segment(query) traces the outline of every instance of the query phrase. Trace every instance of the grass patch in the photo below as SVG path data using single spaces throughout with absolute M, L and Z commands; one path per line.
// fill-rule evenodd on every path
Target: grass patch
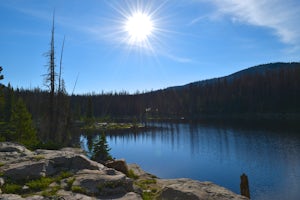
M 66 190 L 71 190 L 73 184 L 75 180 L 74 176 L 73 178 L 68 179 L 67 182 L 67 186 Z
M 56 195 L 58 190 L 62 189 L 61 188 L 60 186 L 55 186 L 50 189 L 52 190 L 46 190 L 41 193 L 42 196 L 47 197 L 52 197 Z
M 26 183 L 26 185 L 31 189 L 29 190 L 36 191 L 41 191 L 45 189 L 53 182 L 55 181 L 51 178 L 45 177 L 40 178 L 42 179 L 33 180 Z
M 149 192 L 143 192 L 142 195 L 142 199 L 145 200 L 151 200 L 155 199 L 155 195 Z
M 136 182 L 134 183 L 138 186 L 143 190 L 142 196 L 143 200 L 151 200 L 156 199 L 158 190 L 156 183 L 157 183 L 156 179 L 144 179 Z
M 142 186 L 146 186 L 152 184 L 156 184 L 157 183 L 156 179 L 146 179 L 138 181 L 138 185 Z
M 120 182 L 106 182 L 104 185 L 105 188 L 109 188 L 113 189 L 118 187 L 122 185 L 122 183 Z
M 70 172 L 66 171 L 64 171 L 60 173 L 55 179 L 55 180 L 58 184 L 62 179 L 65 179 L 73 176 L 74 174 Z
M 135 174 L 133 170 L 131 168 L 128 172 L 128 177 L 134 179 L 135 180 L 139 178 L 139 176 Z
M 33 157 L 34 160 L 39 161 L 45 159 L 45 156 L 43 155 L 37 155 Z
M 72 186 L 71 189 L 72 192 L 86 194 L 86 190 L 83 188 L 79 186 Z
M 0 163 L 0 167 L 4 166 L 6 164 L 1 162 Z
M 22 190 L 22 186 L 21 185 L 6 183 L 2 188 L 3 193 L 12 194 L 20 194 Z

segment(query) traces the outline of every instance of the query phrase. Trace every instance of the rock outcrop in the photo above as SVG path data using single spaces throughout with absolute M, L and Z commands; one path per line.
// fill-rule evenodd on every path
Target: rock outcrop
M 139 177 L 137 181 L 138 185 L 142 186 L 143 193 L 147 193 L 156 199 L 163 200 L 248 200 L 248 198 L 234 193 L 227 189 L 219 186 L 210 182 L 202 182 L 190 179 L 180 178 L 182 179 L 160 179 L 153 175 L 148 173 L 141 169 L 138 165 L 134 164 L 129 164 L 129 170 L 132 170 Z
M 52 191 L 56 188 L 56 193 L 54 195 L 68 199 L 141 199 L 140 195 L 133 193 L 133 181 L 123 173 L 111 168 L 108 168 L 101 164 L 91 160 L 82 154 L 77 154 L 81 150 L 69 148 L 65 148 L 61 150 L 42 150 L 30 151 L 20 145 L 6 142 L 4 143 L 0 143 L 0 160 L 1 166 L 0 168 L 3 192 L 7 191 L 5 182 L 9 182 L 8 184 L 20 185 L 19 187 L 23 189 L 16 194 L 1 194 L 0 199 L 48 199 L 42 195 L 46 191 Z M 43 177 L 49 177 L 53 180 L 50 186 L 42 191 L 35 191 L 28 187 L 30 181 L 35 180 L 42 180 Z M 59 183 L 56 183 L 61 173 L 68 173 L 70 177 L 66 178 L 62 177 Z M 29 197 L 23 198 L 19 195 L 25 193 L 26 195 L 33 194 Z
M 5 142 L 0 144 L 0 199 L 9 200 L 27 200 L 31 199 L 36 200 L 56 199 L 73 200 L 115 199 L 122 200 L 141 200 L 143 195 L 149 199 L 174 200 L 200 200 L 204 199 L 215 200 L 219 199 L 244 200 L 248 199 L 232 192 L 224 188 L 209 182 L 201 182 L 189 179 L 160 179 L 142 170 L 138 165 L 132 164 L 127 166 L 125 160 L 119 160 L 109 163 L 105 166 L 99 163 L 93 161 L 86 157 L 80 149 L 66 148 L 59 150 L 42 150 L 30 151 L 21 145 Z M 46 187 L 36 188 L 44 179 L 49 182 Z M 37 180 L 35 185 L 31 182 Z M 12 192 L 14 188 L 16 192 Z
M 121 159 L 117 160 L 107 161 L 105 164 L 106 167 L 112 168 L 125 174 L 128 175 L 128 167 L 126 161 L 124 159 Z
M 163 200 L 182 200 L 180 199 L 189 200 L 204 200 L 202 199 L 217 200 L 221 199 L 224 200 L 243 200 L 241 199 L 247 200 L 248 198 L 236 194 L 224 188 L 214 184 L 210 182 L 201 182 L 189 179 L 172 179 L 168 180 L 164 179 L 160 180 L 158 178 L 158 184 L 161 184 L 163 189 L 158 197 Z

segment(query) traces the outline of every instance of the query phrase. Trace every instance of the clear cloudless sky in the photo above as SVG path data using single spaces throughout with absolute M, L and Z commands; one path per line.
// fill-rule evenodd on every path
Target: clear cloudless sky
M 10 82 L 13 87 L 32 88 L 39 87 L 45 89 L 42 75 L 46 73 L 48 60 L 45 54 L 50 48 L 51 31 L 53 14 L 55 9 L 55 37 L 56 65 L 59 66 L 60 54 L 64 36 L 66 37 L 63 58 L 63 74 L 67 90 L 70 94 L 78 77 L 75 93 L 79 94 L 93 92 L 126 91 L 133 93 L 138 90 L 147 91 L 185 84 L 196 81 L 228 75 L 232 73 L 255 65 L 280 61 L 285 62 L 300 61 L 300 0 L 294 0 L 147 0 L 16 0 L 0 0 L 0 64 L 3 68 L 5 79 L 1 82 L 6 85 Z M 132 30 L 128 27 L 131 21 L 142 20 L 139 25 L 148 30 L 145 34 L 142 30 Z M 132 31 L 142 31 L 143 36 L 135 39 Z

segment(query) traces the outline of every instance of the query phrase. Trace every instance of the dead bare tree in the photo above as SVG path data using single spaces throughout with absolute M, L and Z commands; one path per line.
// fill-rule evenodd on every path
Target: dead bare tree
M 54 11 L 53 16 L 52 26 L 51 35 L 50 49 L 46 56 L 49 57 L 49 62 L 47 65 L 48 70 L 47 74 L 43 75 L 45 76 L 45 84 L 49 89 L 49 95 L 48 116 L 46 117 L 48 122 L 45 124 L 47 124 L 45 130 L 47 132 L 44 139 L 47 141 L 54 141 L 55 139 L 55 126 L 54 122 L 55 110 L 55 80 L 56 76 L 55 69 L 56 65 L 55 64 L 55 47 L 54 43 L 55 25 L 54 27 L 55 21 L 55 13 Z

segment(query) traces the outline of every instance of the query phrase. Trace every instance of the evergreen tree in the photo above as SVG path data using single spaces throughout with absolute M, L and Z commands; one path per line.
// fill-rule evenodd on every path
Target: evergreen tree
M 5 141 L 5 131 L 6 127 L 5 129 L 6 123 L 4 121 L 5 116 L 4 115 L 4 97 L 2 89 L 2 86 L 0 82 L 0 141 Z M 4 78 L 2 74 L 1 76 L 2 69 L 3 70 L 2 66 L 0 66 L 0 80 L 2 80 Z
M 1 73 L 3 69 L 1 65 L 0 68 L 0 80 L 4 79 L 4 77 L 5 76 L 1 75 Z
M 3 92 L 2 90 L 2 86 L 0 82 L 0 122 L 2 121 L 4 117 L 3 114 L 4 100 Z M 3 69 L 1 65 L 0 68 L 0 80 L 4 79 L 4 77 L 5 76 L 1 75 L 1 73 Z
M 87 103 L 86 118 L 86 123 L 89 125 L 91 125 L 94 121 L 93 107 L 93 103 L 92 98 L 91 96 L 90 99 L 89 97 Z
M 94 144 L 94 148 L 92 158 L 92 160 L 94 160 L 98 162 L 102 163 L 108 160 L 112 160 L 112 158 L 109 152 L 111 150 L 108 145 L 105 134 L 103 133 L 102 133 L 99 140 L 95 143 Z
M 4 110 L 3 112 L 4 116 L 4 120 L 5 122 L 9 122 L 11 118 L 12 106 L 13 106 L 15 97 L 13 88 L 11 86 L 9 82 L 5 92 L 4 97 L 5 100 L 4 105 Z
M 10 123 L 10 134 L 7 139 L 8 140 L 16 141 L 28 147 L 33 147 L 37 142 L 36 131 L 33 125 L 31 115 L 28 111 L 22 99 L 20 97 L 14 105 L 12 111 Z

